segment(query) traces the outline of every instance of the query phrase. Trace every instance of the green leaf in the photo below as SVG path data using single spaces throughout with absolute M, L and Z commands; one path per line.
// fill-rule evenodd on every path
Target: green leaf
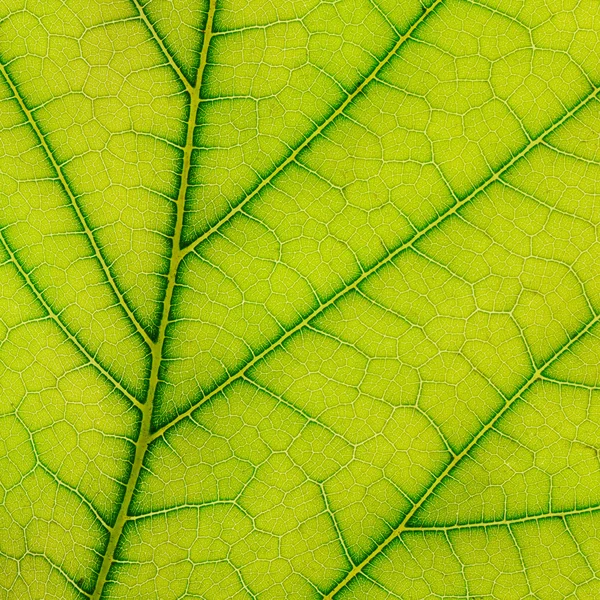
M 0 599 L 254 599 L 418 600 L 428 598 L 553 599 L 600 598 L 600 3 L 590 0 L 0 0 Z

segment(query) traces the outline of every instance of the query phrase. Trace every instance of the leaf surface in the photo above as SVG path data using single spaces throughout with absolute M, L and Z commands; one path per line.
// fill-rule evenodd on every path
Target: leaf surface
M 600 9 L 596 0 L 292 0 L 0 0 L 0 597 L 8 599 L 255 599 L 418 600 L 426 598 L 591 599 L 600 596 Z

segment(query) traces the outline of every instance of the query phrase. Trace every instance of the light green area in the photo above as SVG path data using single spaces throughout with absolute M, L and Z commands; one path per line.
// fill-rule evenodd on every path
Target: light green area
M 0 0 L 0 599 L 274 600 L 595 599 L 600 596 L 600 8 L 595 0 L 289 0 L 43 0 Z

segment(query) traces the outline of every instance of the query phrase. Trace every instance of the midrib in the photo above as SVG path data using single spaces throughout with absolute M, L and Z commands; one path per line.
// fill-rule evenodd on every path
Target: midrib
M 181 249 L 181 238 L 183 227 L 185 200 L 188 187 L 194 141 L 194 132 L 200 100 L 200 91 L 207 62 L 208 50 L 213 32 L 213 23 L 216 4 L 216 0 L 210 0 L 196 84 L 190 93 L 190 108 L 184 152 L 180 187 L 176 202 L 176 223 L 173 238 L 173 243 L 168 275 L 168 279 L 157 340 L 150 343 L 152 359 L 150 379 L 146 400 L 141 409 L 142 421 L 139 435 L 136 445 L 133 463 L 123 499 L 114 525 L 110 532 L 109 539 L 91 600 L 99 600 L 106 583 L 108 574 L 113 561 L 117 546 L 128 518 L 128 513 L 150 440 L 152 417 L 164 344 L 178 268 L 185 254 Z

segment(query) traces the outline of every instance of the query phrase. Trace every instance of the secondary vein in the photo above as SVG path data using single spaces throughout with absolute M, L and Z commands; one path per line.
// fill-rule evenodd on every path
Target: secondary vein
M 495 425 L 511 406 L 519 399 L 537 382 L 541 380 L 544 371 L 559 359 L 574 344 L 588 333 L 593 326 L 600 321 L 600 315 L 595 315 L 586 325 L 561 348 L 543 364 L 536 369 L 534 373 L 479 432 L 464 449 L 449 462 L 445 468 L 403 518 L 402 522 L 389 534 L 387 538 L 372 551 L 362 562 L 356 565 L 322 600 L 331 600 L 372 562 L 374 558 L 380 554 L 398 537 L 406 530 L 411 519 L 449 474 L 458 464 L 480 441 Z
M 414 531 L 425 532 L 444 531 L 464 529 L 473 529 L 491 527 L 510 526 L 514 524 L 535 521 L 541 521 L 547 519 L 565 518 L 566 517 L 592 513 L 600 512 L 600 506 L 592 506 L 584 508 L 577 508 L 570 510 L 558 511 L 533 515 L 528 515 L 523 517 L 509 518 L 485 522 L 461 523 L 444 526 L 408 526 L 404 527 L 404 531 Z
M 184 74 L 172 55 L 169 51 L 164 42 L 151 22 L 146 14 L 140 0 L 132 0 L 132 1 L 139 13 L 140 17 L 144 23 L 163 54 L 183 84 L 191 95 L 195 93 L 195 88 Z M 199 72 L 198 79 L 200 76 Z
M 78 350 L 88 361 L 92 365 L 118 390 L 129 400 L 136 406 L 140 407 L 142 406 L 138 399 L 132 394 L 111 374 L 109 370 L 100 363 L 98 361 L 93 354 L 89 352 L 85 345 L 81 343 L 77 336 L 73 334 L 62 320 L 60 316 L 46 300 L 44 296 L 32 280 L 30 276 L 17 259 L 15 253 L 6 240 L 4 231 L 0 229 L 0 245 L 4 248 L 17 271 L 29 288 L 46 311 L 48 317 L 54 321 L 66 337 L 75 345 Z
M 396 258 L 400 254 L 411 247 L 432 230 L 438 227 L 463 206 L 471 201 L 493 183 L 500 180 L 501 176 L 539 144 L 548 136 L 598 95 L 600 88 L 595 88 L 568 111 L 561 118 L 526 145 L 511 159 L 462 199 L 454 203 L 449 209 L 442 213 L 433 221 L 383 257 L 370 268 L 362 273 L 328 300 L 322 303 L 313 311 L 306 315 L 302 321 L 275 340 L 260 353 L 256 355 L 239 370 L 231 375 L 218 386 L 195 402 L 189 408 L 155 431 L 151 436 L 151 440 L 158 438 L 174 425 L 188 417 L 200 406 L 222 391 L 233 382 L 244 376 L 250 369 L 267 355 L 280 346 L 293 335 L 305 327 L 319 315 L 345 295 L 356 289 L 368 278 Z
M 134 314 L 117 285 L 112 274 L 98 245 L 93 232 L 77 201 L 77 197 L 64 174 L 62 167 L 55 158 L 53 152 L 32 111 L 26 104 L 15 83 L 4 65 L 0 62 L 0 70 L 28 123 L 33 130 L 57 176 L 62 188 L 74 210 L 79 221 L 93 249 L 95 255 L 108 282 L 120 305 L 138 333 L 149 346 L 152 340 Z
M 410 38 L 416 29 L 435 9 L 444 0 L 435 0 L 432 5 L 424 9 L 421 15 L 404 34 L 399 37 L 392 48 L 386 55 L 362 81 L 328 117 L 325 121 L 318 126 L 267 176 L 263 179 L 245 196 L 243 200 L 216 223 L 192 242 L 185 247 L 184 254 L 191 252 L 201 243 L 209 237 L 237 214 L 256 196 L 281 172 L 289 165 L 295 161 L 300 153 L 316 138 L 320 136 L 329 125 L 343 113 L 346 109 L 364 90 L 377 76 L 384 67 L 398 51 L 403 44 Z

